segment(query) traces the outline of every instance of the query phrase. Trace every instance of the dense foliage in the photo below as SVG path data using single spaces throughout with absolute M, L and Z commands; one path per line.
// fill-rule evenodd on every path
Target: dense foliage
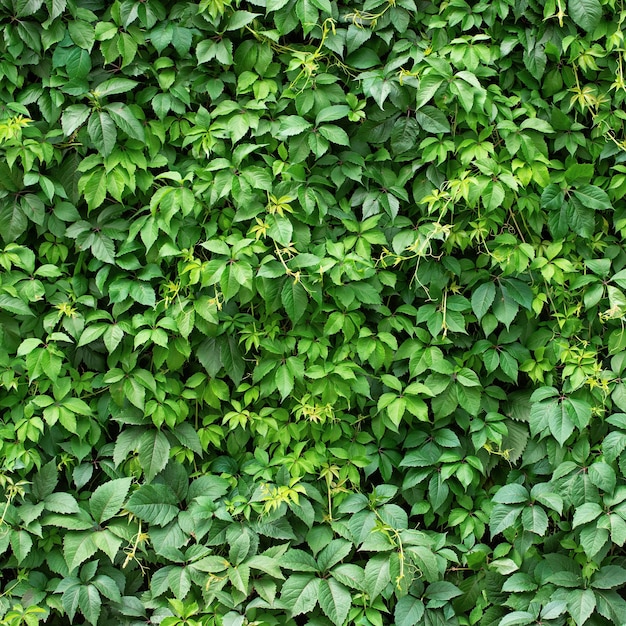
M 365 0 L 211 0 L 171 2 L 148 0 L 0 0 L 0 488 L 0 624 L 315 625 L 623 625 L 626 621 L 626 270 L 626 188 L 624 8 L 619 0 Z

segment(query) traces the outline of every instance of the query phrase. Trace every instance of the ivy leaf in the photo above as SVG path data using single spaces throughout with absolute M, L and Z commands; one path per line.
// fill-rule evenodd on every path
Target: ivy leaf
M 318 595 L 320 607 L 329 619 L 337 626 L 342 626 L 346 619 L 351 606 L 351 595 L 348 589 L 343 585 L 331 577 L 327 579 L 321 579 L 319 583 Z
M 281 601 L 289 608 L 292 615 L 295 616 L 305 613 L 310 613 L 316 605 L 318 600 L 321 579 L 309 575 L 301 574 L 294 574 L 287 579 L 283 585 L 281 591 Z
M 596 605 L 596 601 L 594 593 L 591 589 L 575 589 L 568 592 L 567 601 L 568 609 L 577 626 L 582 626 L 589 618 L 594 611 Z
M 98 548 L 94 541 L 91 531 L 83 531 L 81 532 L 69 532 L 65 534 L 63 541 L 63 550 L 65 561 L 70 572 L 80 565 L 85 561 L 95 554 Z
M 109 114 L 103 111 L 94 111 L 91 115 L 87 127 L 88 133 L 96 149 L 105 157 L 110 155 L 116 143 L 117 137 L 117 133 L 115 125 Z
M 151 482 L 158 473 L 165 468 L 169 459 L 170 445 L 169 441 L 165 434 L 159 430 L 151 430 L 144 433 L 140 438 L 138 442 L 138 455 L 139 463 L 144 472 L 145 478 L 147 482 Z
M 131 495 L 126 505 L 126 509 L 141 519 L 149 523 L 158 526 L 165 526 L 175 518 L 179 514 L 179 509 L 177 505 L 178 501 L 173 491 L 167 485 L 157 484 L 143 485 Z
M 287 278 L 281 291 L 281 300 L 286 311 L 293 324 L 298 322 L 305 312 L 307 307 L 308 301 L 307 293 L 301 283 L 292 278 Z
M 431 106 L 424 106 L 424 107 L 416 111 L 415 116 L 418 123 L 426 132 L 434 134 L 446 133 L 450 133 L 450 125 L 444 113 L 440 110 Z
M 365 570 L 365 588 L 370 598 L 375 599 L 380 595 L 391 581 L 389 556 L 384 554 L 382 555 L 377 555 L 370 559 L 366 565 Z
M 113 517 L 121 510 L 131 485 L 132 478 L 121 478 L 110 481 L 99 486 L 92 494 L 89 501 L 91 514 L 98 524 Z
M 424 603 L 421 600 L 410 595 L 406 595 L 399 599 L 394 610 L 394 617 L 396 626 L 416 626 L 420 624 L 425 611 Z
M 126 104 L 117 102 L 106 105 L 104 108 L 108 113 L 116 126 L 132 138 L 144 142 L 145 140 L 145 133 L 144 128 L 140 121 L 134 115 L 131 110 Z
M 599 0 L 568 0 L 568 14 L 571 18 L 579 27 L 588 32 L 593 31 L 598 25 L 602 16 L 602 7 Z

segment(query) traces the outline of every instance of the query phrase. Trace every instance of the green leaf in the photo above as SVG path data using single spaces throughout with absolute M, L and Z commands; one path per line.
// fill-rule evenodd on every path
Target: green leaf
M 106 198 L 107 194 L 107 177 L 106 172 L 103 168 L 99 168 L 80 178 L 79 187 L 84 194 L 90 211 L 102 205 Z M 96 248 L 99 255 L 111 259 L 110 262 L 114 264 L 114 260 L 111 254 L 111 250 L 107 250 L 105 245 L 102 244 L 102 238 Z
M 58 483 L 58 472 L 57 465 L 54 460 L 43 465 L 34 478 L 32 484 L 32 492 L 34 497 L 39 501 L 44 499 L 48 496 L 53 493 L 55 488 Z
M 405 595 L 398 600 L 394 610 L 394 618 L 396 626 L 416 626 L 422 623 L 421 621 L 425 611 L 424 605 L 421 600 L 410 595 Z
M 158 473 L 165 468 L 169 459 L 170 445 L 169 441 L 165 434 L 159 430 L 151 430 L 144 433 L 140 438 L 138 442 L 138 455 L 139 463 L 144 472 L 146 482 L 151 482 Z
M 98 98 L 125 93 L 133 90 L 139 83 L 136 81 L 118 75 L 117 77 L 111 78 L 104 81 L 94 88 L 92 93 Z M 106 107 L 109 108 L 111 104 Z
M 87 121 L 90 111 L 89 106 L 82 104 L 69 105 L 64 110 L 61 119 L 62 128 L 65 136 L 69 136 Z
M 463 594 L 453 583 L 446 581 L 437 581 L 430 584 L 427 588 L 424 595 L 431 600 L 440 601 L 448 601 Z
M 368 561 L 365 567 L 365 589 L 372 601 L 380 595 L 391 581 L 389 557 L 386 553 L 380 555 L 376 555 Z
M 568 609 L 577 626 L 582 626 L 589 618 L 594 611 L 596 605 L 596 601 L 594 593 L 591 589 L 575 589 L 568 592 L 567 601 Z
M 350 140 L 347 133 L 340 127 L 335 125 L 320 125 L 317 129 L 320 135 L 332 143 L 345 146 L 350 146 Z
M 529 498 L 528 490 L 522 485 L 517 483 L 513 483 L 501 487 L 493 497 L 492 500 L 497 503 L 506 504 L 516 504 L 528 502 Z
M 535 621 L 535 616 L 531 613 L 524 611 L 513 611 L 503 618 L 498 622 L 498 626 L 520 626 L 524 625 L 531 624 Z
M 293 616 L 311 612 L 317 604 L 321 580 L 310 575 L 302 574 L 294 574 L 287 579 L 283 585 L 281 591 L 281 600 L 289 609 Z
M 165 526 L 179 514 L 178 501 L 173 491 L 166 485 L 156 484 L 143 485 L 130 496 L 125 508 L 132 513 L 141 519 L 149 523 L 158 526 Z
M 610 589 L 623 586 L 626 582 L 626 568 L 615 565 L 604 565 L 594 574 L 591 580 L 591 587 L 598 589 Z
M 119 478 L 107 482 L 99 486 L 92 494 L 89 501 L 91 514 L 98 524 L 100 524 L 116 515 L 121 509 L 127 496 L 133 478 Z
M 417 95 L 415 104 L 415 108 L 418 109 L 422 108 L 426 103 L 430 101 L 438 90 L 444 83 L 444 79 L 438 75 L 426 73 L 419 79 L 419 87 L 417 91 Z
M 493 509 L 489 524 L 492 537 L 515 525 L 524 507 L 519 506 L 501 505 L 496 505 Z
M 70 572 L 80 565 L 85 561 L 95 554 L 98 548 L 94 541 L 92 531 L 83 531 L 81 532 L 70 532 L 66 533 L 63 539 L 63 550 L 65 561 Z
M 320 579 L 318 594 L 319 603 L 321 608 L 328 618 L 337 626 L 342 626 L 346 619 L 351 606 L 352 597 L 348 589 L 333 578 Z
M 609 541 L 609 531 L 603 528 L 597 528 L 593 525 L 590 525 L 583 528 L 580 533 L 580 543 L 588 557 L 592 559 L 602 550 Z
M 17 202 L 5 201 L 0 206 L 0 235 L 6 243 L 15 242 L 26 230 L 28 226 L 28 220 L 21 207 Z
M 585 503 L 575 509 L 572 526 L 573 528 L 590 522 L 596 519 L 600 515 L 602 514 L 602 507 L 598 504 L 594 502 L 588 502 L 590 503 Z
M 268 220 L 270 227 L 268 230 L 268 235 L 280 244 L 287 247 L 292 241 L 293 227 L 291 221 L 287 218 L 279 215 L 269 216 Z
M 301 134 L 313 127 L 313 125 L 300 116 L 293 115 L 281 116 L 278 132 L 278 137 L 282 140 Z
M 54 512 L 67 514 L 78 513 L 80 509 L 76 500 L 71 494 L 60 492 L 57 492 L 48 494 L 43 500 L 46 510 Z
M 489 310 L 495 299 L 496 291 L 494 283 L 488 282 L 480 285 L 473 291 L 471 299 L 472 309 L 478 320 L 480 321 Z
M 144 128 L 140 121 L 136 118 L 129 107 L 123 103 L 116 102 L 106 105 L 104 108 L 109 114 L 115 125 L 132 138 L 140 141 L 145 142 L 145 133 Z
M 391 135 L 391 146 L 393 151 L 398 154 L 406 152 L 415 146 L 419 130 L 418 122 L 413 118 L 402 116 L 395 123 Z
M 18 564 L 21 564 L 23 560 L 27 557 L 31 550 L 33 545 L 32 537 L 24 530 L 15 530 L 10 533 L 10 544 Z
M 116 143 L 117 137 L 117 132 L 114 123 L 109 114 L 103 111 L 94 111 L 90 116 L 87 127 L 89 136 L 97 150 L 105 157 L 110 155 Z
M 304 314 L 308 303 L 308 299 L 306 291 L 300 282 L 298 282 L 292 278 L 287 278 L 281 291 L 281 300 L 284 307 L 293 324 L 297 323 Z
M 450 125 L 444 113 L 440 110 L 431 106 L 426 106 L 416 111 L 415 115 L 418 123 L 426 132 L 434 134 L 446 133 L 450 133 Z
M 568 0 L 568 14 L 571 18 L 579 27 L 588 32 L 593 31 L 598 25 L 602 16 L 602 7 L 599 0 Z
M 101 606 L 102 604 L 99 592 L 94 585 L 86 585 L 80 587 L 79 596 L 79 606 L 81 611 L 89 623 L 95 626 L 98 622 L 101 611 Z
M 593 210 L 584 205 L 578 197 L 574 197 L 568 204 L 567 213 L 570 228 L 580 236 L 588 239 L 592 237 L 595 225 L 595 218 Z

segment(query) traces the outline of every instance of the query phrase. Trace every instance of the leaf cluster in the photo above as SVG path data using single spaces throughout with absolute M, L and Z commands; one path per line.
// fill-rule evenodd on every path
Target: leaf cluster
M 447 626 L 622 625 L 626 611 L 626 275 L 624 5 L 618 0 L 368 0 L 357 4 L 341 0 L 114 0 L 0 0 L 0 624 L 181 625 Z

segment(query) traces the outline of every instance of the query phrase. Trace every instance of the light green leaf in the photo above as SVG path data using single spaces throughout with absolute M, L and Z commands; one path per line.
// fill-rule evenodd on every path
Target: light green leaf
M 69 532 L 65 534 L 63 541 L 63 551 L 65 560 L 70 572 L 80 565 L 94 554 L 98 548 L 94 541 L 92 531 L 83 531 L 81 532 Z
M 179 509 L 177 505 L 178 501 L 173 491 L 167 485 L 161 484 L 151 484 L 147 485 L 143 485 L 131 495 L 125 508 L 136 516 L 150 524 L 154 524 L 158 526 L 164 526 L 178 515 Z
M 422 623 L 421 621 L 425 610 L 423 602 L 421 600 L 410 595 L 407 595 L 400 598 L 397 603 L 394 612 L 395 626 L 416 626 Z
M 281 591 L 281 600 L 290 611 L 293 616 L 309 613 L 313 610 L 318 601 L 318 594 L 320 587 L 321 579 L 305 574 L 294 574 L 287 579 L 283 585 Z
M 379 554 L 368 560 L 365 569 L 365 589 L 371 599 L 374 600 L 379 596 L 391 581 L 389 554 Z
M 103 108 L 107 111 L 117 127 L 134 139 L 145 142 L 145 133 L 143 125 L 135 116 L 129 107 L 123 103 L 116 102 L 107 105 Z
M 591 589 L 573 589 L 568 594 L 567 601 L 568 609 L 577 626 L 582 626 L 589 618 L 594 611 L 596 605 L 596 601 L 594 593 Z
M 329 619 L 337 626 L 342 626 L 346 619 L 351 606 L 352 597 L 348 589 L 333 578 L 329 578 L 320 580 L 318 595 L 320 607 Z
M 304 314 L 306 310 L 308 302 L 307 293 L 301 283 L 290 277 L 286 279 L 281 292 L 281 300 L 286 311 L 293 324 L 297 323 Z
M 156 475 L 166 466 L 169 459 L 170 445 L 169 441 L 165 434 L 159 430 L 151 430 L 145 432 L 140 438 L 138 444 L 138 455 L 139 463 L 144 472 L 146 482 L 151 482 Z
M 131 485 L 132 478 L 119 478 L 104 483 L 98 487 L 92 494 L 89 501 L 91 514 L 96 521 L 100 524 L 116 515 L 121 510 Z

